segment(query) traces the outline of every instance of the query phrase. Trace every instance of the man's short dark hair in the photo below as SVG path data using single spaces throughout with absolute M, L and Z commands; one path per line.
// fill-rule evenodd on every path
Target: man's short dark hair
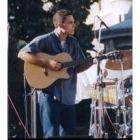
M 72 14 L 69 10 L 65 9 L 62 9 L 58 11 L 54 14 L 53 19 L 53 23 L 56 28 L 57 23 L 64 23 L 65 20 L 67 16 L 72 15 Z

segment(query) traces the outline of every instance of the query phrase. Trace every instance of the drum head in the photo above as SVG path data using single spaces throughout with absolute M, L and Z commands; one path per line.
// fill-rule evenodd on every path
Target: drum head
M 132 50 L 121 50 L 121 54 L 123 55 L 122 59 L 123 65 L 123 70 L 133 69 L 132 68 Z M 108 69 L 115 70 L 121 70 L 121 66 L 119 61 L 115 61 L 113 62 L 110 60 L 108 60 L 106 64 L 106 68 Z

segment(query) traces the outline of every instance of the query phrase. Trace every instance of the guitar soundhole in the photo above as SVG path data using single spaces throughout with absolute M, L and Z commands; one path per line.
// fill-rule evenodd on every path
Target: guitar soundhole
M 46 77 L 47 75 L 48 77 L 47 67 L 43 66 L 43 71 Z

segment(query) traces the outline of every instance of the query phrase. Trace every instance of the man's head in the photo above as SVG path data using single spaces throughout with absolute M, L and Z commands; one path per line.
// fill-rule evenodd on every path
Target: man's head
M 71 12 L 65 9 L 62 9 L 58 11 L 54 14 L 53 19 L 53 23 L 55 27 L 56 28 L 57 28 L 63 32 L 64 33 L 69 35 L 73 35 L 75 30 L 76 25 L 75 25 L 73 16 Z

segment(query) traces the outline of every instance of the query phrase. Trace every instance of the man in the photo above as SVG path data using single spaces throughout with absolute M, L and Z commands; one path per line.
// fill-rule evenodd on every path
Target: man
M 76 122 L 75 101 L 76 87 L 77 77 L 77 73 L 85 70 L 91 66 L 94 63 L 96 63 L 96 59 L 94 62 L 86 65 L 69 68 L 68 67 L 68 72 L 71 78 L 67 79 L 59 79 L 47 88 L 43 89 L 40 91 L 37 90 L 39 97 L 39 101 L 40 117 L 43 129 L 43 137 L 45 138 L 55 136 L 62 136 L 75 135 L 76 133 Z M 52 60 L 46 60 L 41 58 L 36 55 L 36 53 L 41 52 L 46 53 L 51 55 L 55 55 L 64 52 L 69 53 L 72 58 L 72 60 L 75 60 L 84 58 L 84 55 L 82 51 L 76 38 L 75 38 L 70 35 L 73 35 L 76 27 L 72 13 L 67 10 L 63 9 L 61 9 L 55 13 L 53 17 L 53 21 L 55 28 L 56 29 L 52 32 L 44 35 L 39 36 L 34 39 L 28 44 L 19 52 L 18 57 L 25 61 L 26 62 L 41 66 L 44 66 L 52 70 L 58 72 L 61 68 L 62 64 L 56 61 Z

